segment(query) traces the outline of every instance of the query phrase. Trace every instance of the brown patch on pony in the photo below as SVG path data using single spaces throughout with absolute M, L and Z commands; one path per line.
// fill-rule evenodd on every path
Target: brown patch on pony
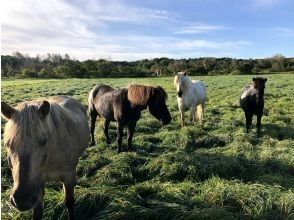
M 148 105 L 148 101 L 152 98 L 155 98 L 159 100 L 160 101 L 165 102 L 168 96 L 167 95 L 167 94 L 162 87 L 158 86 L 156 87 L 140 85 L 130 85 L 128 88 L 128 100 L 134 105 L 138 106 L 142 106 L 146 107 Z

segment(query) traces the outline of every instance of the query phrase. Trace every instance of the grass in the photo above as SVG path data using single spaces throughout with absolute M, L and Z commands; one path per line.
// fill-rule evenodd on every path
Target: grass
M 294 181 L 294 99 L 294 79 L 292 74 L 268 75 L 265 93 L 265 104 L 266 116 L 262 120 L 262 137 L 257 137 L 255 127 L 247 134 L 245 133 L 244 116 L 242 110 L 234 105 L 238 100 L 241 88 L 251 82 L 251 76 L 226 76 L 192 77 L 203 80 L 207 86 L 208 98 L 204 125 L 187 126 L 181 129 L 172 77 L 157 78 L 103 79 L 23 80 L 2 80 L 2 99 L 13 106 L 21 101 L 61 94 L 72 96 L 86 105 L 88 93 L 95 84 L 106 83 L 116 87 L 121 87 L 133 83 L 160 85 L 169 93 L 168 105 L 173 119 L 171 124 L 163 127 L 145 110 L 137 125 L 133 143 L 136 152 L 116 154 L 116 135 L 114 122 L 110 128 L 110 136 L 113 142 L 108 146 L 105 142 L 102 129 L 102 120 L 97 121 L 96 134 L 97 146 L 89 147 L 80 160 L 77 170 L 79 182 L 75 191 L 77 202 L 75 212 L 77 219 L 294 219 L 294 195 L 293 191 Z M 30 212 L 19 213 L 8 203 L 8 197 L 12 184 L 11 175 L 6 160 L 5 151 L 2 147 L 2 180 L 1 197 L 2 219 L 22 219 L 31 217 Z M 63 202 L 63 194 L 61 185 L 57 183 L 48 183 L 46 189 L 44 219 L 66 219 L 67 214 Z M 127 142 L 124 137 L 124 147 Z

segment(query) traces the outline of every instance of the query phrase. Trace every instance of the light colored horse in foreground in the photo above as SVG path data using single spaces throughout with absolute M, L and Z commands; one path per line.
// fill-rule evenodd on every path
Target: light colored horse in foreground
M 186 77 L 186 72 L 180 72 L 176 74 L 175 73 L 174 81 L 174 85 L 176 89 L 177 93 L 177 97 L 178 105 L 179 108 L 182 125 L 183 127 L 185 124 L 184 113 L 186 108 L 190 109 L 190 120 L 192 124 L 195 122 L 196 112 L 196 108 L 197 110 L 197 116 L 198 120 L 202 123 L 204 115 L 205 104 L 206 98 L 206 88 L 203 82 L 194 80 L 191 81 L 187 75 Z
M 88 144 L 89 138 L 89 129 L 85 107 L 79 102 L 71 98 L 64 96 L 55 96 L 46 101 L 40 100 L 36 100 L 19 104 L 16 108 L 11 107 L 5 103 L 1 101 L 1 112 L 3 117 L 8 120 L 5 127 L 4 136 L 4 143 L 7 148 L 9 165 L 12 171 L 13 182 L 13 188 L 10 198 L 11 204 L 20 211 L 24 211 L 33 209 L 33 219 L 41 219 L 43 214 L 43 208 L 44 186 L 46 181 L 62 182 L 65 194 L 65 204 L 68 210 L 69 219 L 74 219 L 74 188 L 76 184 L 76 168 L 79 158 Z

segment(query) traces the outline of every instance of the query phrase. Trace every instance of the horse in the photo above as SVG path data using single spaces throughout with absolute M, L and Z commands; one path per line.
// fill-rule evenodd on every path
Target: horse
M 190 108 L 190 118 L 191 124 L 194 124 L 196 116 L 196 107 L 197 109 L 197 117 L 198 119 L 202 124 L 203 120 L 205 107 L 206 95 L 206 87 L 204 83 L 202 81 L 198 80 L 190 80 L 188 76 L 187 77 L 186 72 L 177 72 L 179 73 L 175 73 L 174 82 L 174 86 L 176 89 L 177 93 L 177 97 L 178 107 L 180 112 L 180 116 L 182 124 L 182 128 L 183 127 L 185 126 L 185 122 L 184 113 L 186 108 Z
M 128 142 L 128 151 L 132 151 L 132 142 L 133 134 L 135 130 L 136 124 L 140 117 L 142 111 L 148 107 L 150 113 L 165 126 L 171 122 L 171 116 L 166 104 L 167 94 L 163 88 L 159 86 L 153 87 L 154 86 L 135 85 L 131 85 L 127 88 L 115 89 L 107 85 L 101 84 L 95 86 L 90 92 L 88 98 L 88 109 L 90 116 L 90 125 L 91 137 L 90 146 L 95 145 L 94 133 L 97 116 L 104 118 L 104 134 L 106 139 L 106 143 L 109 144 L 110 140 L 108 133 L 108 128 L 111 121 L 115 121 L 117 125 L 117 133 L 118 153 L 122 152 L 122 139 L 124 126 L 127 126 L 128 130 L 127 140 Z
M 257 115 L 257 134 L 260 135 L 261 123 L 261 119 L 263 115 L 264 103 L 264 94 L 265 84 L 267 80 L 267 78 L 257 77 L 253 79 L 253 83 L 252 85 L 248 85 L 242 88 L 240 100 L 240 106 L 243 110 L 245 114 L 246 120 L 246 131 L 248 134 L 250 126 L 252 125 L 252 121 L 253 115 Z
M 13 183 L 13 188 L 10 197 L 10 201 L 15 208 L 20 211 L 25 211 L 33 209 L 33 219 L 41 219 L 43 214 L 43 209 L 44 187 L 46 182 L 62 182 L 65 195 L 65 205 L 68 211 L 68 215 L 69 219 L 74 219 L 74 207 L 75 203 L 74 194 L 74 188 L 76 184 L 76 169 L 79 158 L 84 151 L 88 144 L 89 138 L 89 129 L 86 108 L 79 102 L 69 97 L 63 96 L 55 96 L 48 99 L 38 99 L 21 103 L 14 108 L 1 101 L 1 111 L 2 115 L 7 121 L 4 131 L 4 144 L 7 148 L 8 163 L 12 171 Z

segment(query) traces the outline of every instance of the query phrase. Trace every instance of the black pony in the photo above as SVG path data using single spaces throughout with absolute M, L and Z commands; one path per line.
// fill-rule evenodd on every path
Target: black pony
M 252 124 L 252 119 L 253 115 L 257 115 L 257 132 L 260 136 L 261 120 L 263 114 L 264 104 L 264 92 L 265 84 L 267 80 L 267 78 L 257 77 L 258 78 L 253 78 L 253 84 L 251 85 L 245 86 L 242 90 L 240 100 L 240 106 L 244 111 L 246 119 L 246 124 L 247 132 L 248 132 L 250 127 Z
M 142 111 L 148 107 L 150 113 L 164 125 L 171 123 L 171 116 L 166 105 L 167 94 L 162 87 L 157 86 L 157 87 L 138 85 L 132 85 L 127 88 L 115 89 L 107 85 L 97 85 L 90 91 L 88 99 L 88 106 L 91 120 L 90 124 L 91 136 L 90 146 L 95 145 L 94 133 L 96 120 L 97 116 L 105 118 L 104 127 L 104 132 L 107 144 L 110 143 L 108 132 L 110 121 L 117 121 L 117 130 L 118 152 L 122 151 L 121 145 L 122 145 L 123 128 L 126 124 L 128 128 L 128 150 L 131 151 L 132 149 L 131 143 L 136 124 L 140 117 Z

